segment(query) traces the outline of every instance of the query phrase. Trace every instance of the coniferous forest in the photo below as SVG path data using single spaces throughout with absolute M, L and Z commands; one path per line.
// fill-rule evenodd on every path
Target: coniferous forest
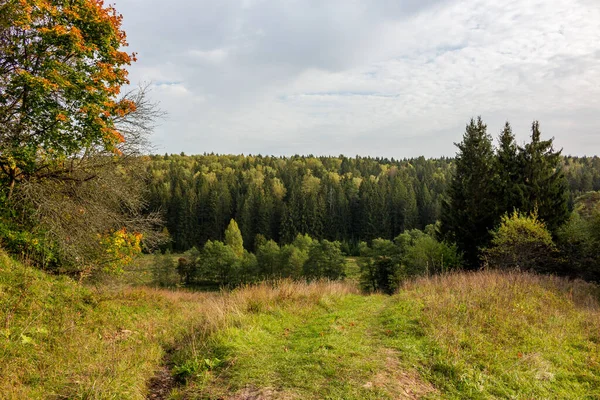
M 186 283 L 211 282 L 222 285 L 272 277 L 320 277 L 337 278 L 343 275 L 344 261 L 341 255 L 360 256 L 361 277 L 366 288 L 393 291 L 404 276 L 435 272 L 456 268 L 476 269 L 491 264 L 596 280 L 598 276 L 594 251 L 593 195 L 586 194 L 600 189 L 600 158 L 569 157 L 554 149 L 552 139 L 543 138 L 537 121 L 532 124 L 529 142 L 518 144 L 508 121 L 495 141 L 482 119 L 469 121 L 455 158 L 427 159 L 423 157 L 403 160 L 362 157 L 324 157 L 304 156 L 282 157 L 206 154 L 197 156 L 175 155 L 152 156 L 148 163 L 149 211 L 162 213 L 165 219 L 164 234 L 171 238 L 161 249 L 179 253 L 191 250 L 187 257 L 180 259 L 179 272 Z M 315 273 L 305 268 L 313 242 L 323 248 L 312 256 L 338 259 L 328 273 Z M 233 232 L 240 238 L 238 262 L 226 237 Z
M 290 243 L 299 232 L 313 237 L 346 242 L 349 246 L 362 240 L 370 240 L 378 237 L 392 239 L 405 230 L 425 228 L 439 220 L 443 195 L 449 184 L 456 163 L 453 158 L 426 159 L 422 157 L 402 160 L 365 157 L 323 157 L 303 156 L 281 157 L 253 155 L 165 155 L 150 156 L 148 184 L 149 190 L 149 209 L 162 211 L 172 240 L 169 247 L 175 251 L 185 251 L 194 246 L 201 246 L 208 240 L 222 240 L 230 219 L 236 220 L 243 234 L 246 248 L 253 249 L 257 235 L 283 243 Z M 568 188 L 568 206 L 572 211 L 575 199 L 587 192 L 600 190 L 600 158 L 561 156 L 559 164 L 565 177 Z

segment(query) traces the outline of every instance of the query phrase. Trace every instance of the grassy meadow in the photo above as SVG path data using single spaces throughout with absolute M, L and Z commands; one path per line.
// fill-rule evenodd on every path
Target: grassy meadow
M 352 281 L 301 283 L 287 281 L 243 287 L 229 292 L 206 293 L 166 290 L 139 285 L 79 284 L 65 277 L 50 276 L 0 256 L 0 397 L 7 399 L 39 398 L 74 399 L 377 399 L 464 399 L 514 398 L 519 399 L 600 399 L 600 297 L 597 285 L 529 274 L 487 271 L 423 278 L 406 283 L 397 295 L 361 295 Z

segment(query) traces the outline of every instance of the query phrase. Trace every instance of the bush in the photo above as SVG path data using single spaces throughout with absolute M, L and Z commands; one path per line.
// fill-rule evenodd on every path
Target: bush
M 152 265 L 153 284 L 160 287 L 175 287 L 180 281 L 180 276 L 178 273 L 178 267 L 173 256 L 169 251 L 164 254 L 155 254 Z
M 591 192 L 577 199 L 575 209 L 568 222 L 560 228 L 557 234 L 558 243 L 561 253 L 564 258 L 561 273 L 571 276 L 593 281 L 600 281 L 600 254 L 598 250 L 600 247 L 600 193 L 595 192 Z
M 528 216 L 520 214 L 515 211 L 511 216 L 507 214 L 502 217 L 500 226 L 492 234 L 491 247 L 484 251 L 484 259 L 489 266 L 502 269 L 516 269 L 539 272 L 557 272 L 557 256 L 558 252 L 551 235 L 543 222 L 538 219 L 535 213 Z
M 450 245 L 445 242 L 441 242 L 435 239 L 432 235 L 423 233 L 416 234 L 413 230 L 407 234 L 411 237 L 401 239 L 402 242 L 406 240 L 404 249 L 403 260 L 406 270 L 407 276 L 439 274 L 459 268 L 462 264 L 462 258 L 458 252 L 456 245 Z
M 309 251 L 307 259 L 303 267 L 303 273 L 306 278 L 313 279 L 326 278 L 335 280 L 344 277 L 345 259 L 341 251 L 341 245 L 339 241 L 331 242 L 327 240 L 323 240 L 319 242 L 314 242 Z

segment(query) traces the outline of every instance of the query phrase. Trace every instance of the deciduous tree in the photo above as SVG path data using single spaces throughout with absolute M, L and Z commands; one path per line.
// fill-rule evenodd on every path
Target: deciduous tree
M 0 6 L 0 166 L 0 177 L 8 190 L 7 196 L 11 197 L 16 183 L 33 178 L 62 177 L 74 167 L 69 158 L 96 147 L 118 153 L 118 145 L 126 139 L 117 128 L 117 120 L 134 111 L 136 106 L 130 97 L 118 98 L 122 85 L 128 84 L 126 68 L 136 57 L 122 50 L 127 45 L 125 32 L 121 29 L 122 17 L 113 7 L 98 0 L 6 0 Z

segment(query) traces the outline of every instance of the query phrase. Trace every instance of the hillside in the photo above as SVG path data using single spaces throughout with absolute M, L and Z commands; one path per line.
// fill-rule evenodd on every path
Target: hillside
M 196 293 L 140 288 L 81 285 L 65 277 L 54 277 L 21 265 L 2 255 L 0 261 L 0 384 L 3 398 L 167 398 L 166 391 L 173 398 L 346 398 L 600 398 L 600 312 L 598 286 L 521 273 L 479 272 L 420 279 L 407 284 L 396 296 L 361 295 L 348 283 L 280 283 L 274 286 L 265 284 L 242 288 L 229 293 Z

